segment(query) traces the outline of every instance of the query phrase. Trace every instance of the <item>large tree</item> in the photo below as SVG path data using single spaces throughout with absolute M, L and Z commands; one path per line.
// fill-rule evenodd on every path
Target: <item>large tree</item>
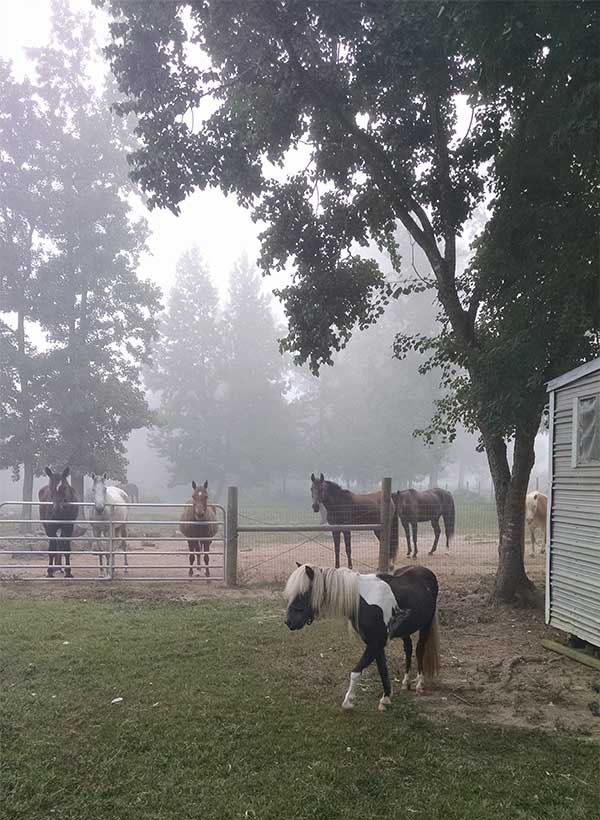
M 433 353 L 433 361 L 445 369 L 444 384 L 453 392 L 441 405 L 436 427 L 452 427 L 459 416 L 481 432 L 494 482 L 500 531 L 496 595 L 505 600 L 530 590 L 522 559 L 524 497 L 533 460 L 533 443 L 544 404 L 544 380 L 598 352 L 598 300 L 590 298 L 597 281 L 598 154 L 590 151 L 597 141 L 599 6 L 590 2 L 400 3 L 395 0 L 212 0 L 178 3 L 111 0 L 113 43 L 107 51 L 127 101 L 121 110 L 136 113 L 142 146 L 131 158 L 134 178 L 149 192 L 151 202 L 174 209 L 196 187 L 219 185 L 266 222 L 261 263 L 267 272 L 294 262 L 295 281 L 281 292 L 290 322 L 286 347 L 316 369 L 346 342 L 355 327 L 368 324 L 380 317 L 390 292 L 376 260 L 357 253 L 356 247 L 372 241 L 394 253 L 394 230 L 400 222 L 429 259 L 442 330 L 436 337 L 398 339 L 398 353 L 414 347 Z M 457 240 L 487 190 L 494 194 L 493 216 L 473 263 L 463 272 L 457 265 Z M 469 127 L 457 131 L 458 107 L 466 101 L 472 110 Z M 280 170 L 295 148 L 302 154 L 291 173 Z M 523 173 L 522 158 L 533 158 L 537 176 Z M 201 68 L 192 46 L 201 47 L 211 67 Z M 507 439 L 515 439 L 512 466 L 507 458 Z M 409 273 L 403 289 L 416 286 Z
M 265 486 L 278 479 L 285 483 L 286 476 L 294 472 L 294 457 L 297 447 L 286 395 L 287 387 L 284 370 L 284 361 L 279 353 L 277 340 L 281 332 L 277 327 L 271 308 L 269 295 L 263 291 L 261 276 L 244 255 L 234 267 L 230 276 L 229 297 L 224 314 L 226 358 L 222 368 L 225 384 L 223 411 L 223 421 L 225 434 L 223 455 L 228 475 L 245 487 Z
M 85 472 L 108 470 L 117 477 L 125 477 L 125 442 L 131 430 L 151 420 L 140 383 L 140 370 L 155 334 L 159 289 L 137 277 L 137 265 L 145 248 L 146 226 L 133 217 L 125 154 L 132 142 L 122 121 L 110 114 L 110 102 L 96 91 L 89 77 L 94 55 L 94 41 L 90 21 L 71 13 L 66 3 L 56 0 L 53 5 L 52 32 L 48 46 L 28 53 L 36 75 L 17 93 L 2 98 L 2 155 L 9 174 L 4 179 L 2 222 L 4 302 L 0 309 L 10 315 L 4 326 L 15 330 L 2 349 L 13 358 L 12 371 L 17 391 L 11 419 L 12 437 L 2 442 L 2 463 L 25 464 L 25 495 L 30 495 L 32 472 L 40 474 L 45 463 L 70 464 L 75 485 L 81 494 Z M 36 328 L 37 351 L 25 336 L 26 327 Z
M 146 374 L 147 385 L 160 399 L 157 429 L 151 434 L 151 443 L 168 462 L 172 486 L 208 479 L 213 493 L 225 477 L 222 397 L 223 387 L 224 340 L 218 309 L 218 295 L 197 246 L 182 254 L 177 263 L 175 279 L 161 324 L 161 337 L 157 345 L 152 368 Z

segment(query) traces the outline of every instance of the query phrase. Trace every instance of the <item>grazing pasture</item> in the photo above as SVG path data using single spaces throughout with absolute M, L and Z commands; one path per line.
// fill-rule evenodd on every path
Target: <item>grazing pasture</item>
M 130 820 L 235 819 L 287 820 L 388 817 L 457 820 L 596 818 L 599 781 L 597 746 L 586 733 L 563 731 L 541 720 L 542 731 L 497 724 L 500 692 L 508 693 L 504 706 L 523 691 L 522 671 L 536 678 L 539 670 L 527 665 L 526 654 L 539 653 L 539 614 L 509 610 L 492 610 L 477 602 L 475 590 L 442 590 L 440 606 L 444 675 L 438 691 L 420 698 L 397 691 L 392 708 L 380 714 L 373 699 L 379 685 L 375 669 L 366 674 L 354 711 L 346 713 L 338 707 L 358 648 L 340 623 L 324 620 L 292 635 L 283 623 L 284 605 L 279 593 L 232 593 L 214 588 L 176 592 L 148 587 L 123 593 L 105 588 L 26 587 L 3 589 L 0 612 L 0 705 L 2 744 L 0 791 L 5 820 L 78 820 L 82 818 Z M 589 688 L 593 673 L 562 658 L 549 659 L 540 683 L 545 688 L 540 703 L 559 698 L 555 669 L 569 670 L 571 684 L 562 691 L 563 706 L 585 724 L 584 707 L 574 688 Z M 497 665 L 510 641 L 510 654 L 524 655 L 524 664 Z M 401 646 L 389 653 L 392 678 L 399 677 Z M 449 707 L 457 692 L 468 719 L 459 716 Z M 482 662 L 490 671 L 489 688 L 475 672 Z

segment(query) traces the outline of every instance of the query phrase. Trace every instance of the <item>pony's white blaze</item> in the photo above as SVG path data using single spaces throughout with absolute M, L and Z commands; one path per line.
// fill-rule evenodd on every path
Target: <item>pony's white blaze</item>
M 382 611 L 384 621 L 387 627 L 392 617 L 393 612 L 397 607 L 397 602 L 393 593 L 388 583 L 378 577 L 374 574 L 360 575 L 359 590 L 360 595 L 367 604 L 378 606 Z
M 311 605 L 315 615 L 324 615 L 347 618 L 356 622 L 358 618 L 359 598 L 359 574 L 346 568 L 335 569 L 331 568 L 324 568 L 308 565 L 302 565 L 295 570 L 287 581 L 284 594 L 289 603 L 299 595 L 306 593 L 310 587 L 311 595 Z M 307 566 L 313 571 L 315 577 L 311 580 L 306 570 Z

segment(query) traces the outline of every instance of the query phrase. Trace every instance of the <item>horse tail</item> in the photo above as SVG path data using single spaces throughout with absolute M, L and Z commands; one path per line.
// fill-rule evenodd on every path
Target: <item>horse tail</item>
M 429 632 L 425 646 L 423 658 L 423 670 L 425 677 L 430 679 L 435 677 L 439 674 L 440 666 L 439 643 L 439 630 L 437 612 L 437 608 L 430 625 Z
M 447 492 L 447 497 L 445 500 L 444 511 L 442 514 L 444 522 L 447 543 L 448 549 L 452 545 L 455 529 L 455 507 L 454 500 L 451 494 Z

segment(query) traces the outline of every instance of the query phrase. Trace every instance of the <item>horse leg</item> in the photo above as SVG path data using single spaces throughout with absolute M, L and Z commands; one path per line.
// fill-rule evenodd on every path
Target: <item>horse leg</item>
M 204 541 L 202 544 L 204 551 L 204 558 L 206 577 L 210 577 L 209 562 L 209 553 L 208 551 L 210 546 L 210 542 Z
M 405 656 L 405 674 L 402 681 L 402 690 L 410 690 L 410 673 L 412 661 L 412 657 L 413 647 L 411 637 L 405 637 L 403 641 Z
M 50 535 L 48 543 L 48 552 L 49 550 L 48 558 L 48 562 L 47 575 L 50 579 L 54 577 L 54 546 L 55 542 L 50 539 Z
M 360 678 L 363 670 L 368 667 L 382 650 L 381 644 L 367 644 L 362 656 L 350 675 L 350 684 L 341 707 L 347 709 L 352 709 L 354 705 L 355 693 Z
M 340 557 L 340 534 L 339 530 L 332 533 L 334 543 L 335 561 L 335 568 L 339 568 L 340 565 L 339 561 Z
M 531 545 L 530 546 L 530 557 L 536 556 L 535 555 L 535 532 L 533 527 L 529 527 Z
M 126 539 L 127 535 L 126 526 L 124 523 L 120 528 L 121 542 L 121 549 L 123 550 L 124 568 L 124 574 L 127 575 L 128 573 L 128 565 L 127 544 Z
M 378 707 L 379 711 L 385 711 L 387 706 L 391 705 L 391 697 L 392 691 L 390 683 L 386 656 L 383 648 L 376 657 L 377 665 L 383 687 L 383 695 L 380 700 Z
M 193 577 L 193 569 L 194 559 L 196 552 L 197 546 L 197 542 L 188 539 L 189 559 L 189 564 L 190 564 L 188 573 L 189 577 Z
M 408 520 L 402 518 L 402 524 L 405 532 L 407 544 L 407 551 L 406 556 L 410 558 L 411 552 L 410 529 Z
M 349 569 L 352 569 L 351 543 L 351 531 L 344 531 L 343 534 L 347 559 L 347 564 Z
M 429 553 L 430 556 L 435 553 L 441 533 L 441 529 L 439 523 L 439 519 L 432 519 L 431 524 L 434 531 L 435 536 L 433 545 Z
M 411 523 L 413 542 L 413 559 L 417 558 L 418 551 L 417 540 L 417 520 Z
M 73 579 L 70 563 L 70 555 L 71 549 L 70 538 L 72 537 L 74 526 L 73 524 L 67 524 L 61 530 L 61 534 L 64 538 L 63 543 L 63 548 L 65 564 L 65 578 Z
M 415 690 L 417 694 L 423 694 L 425 688 L 424 684 L 423 663 L 423 659 L 427 643 L 431 630 L 431 622 L 419 630 L 419 638 L 416 649 L 417 669 L 417 676 Z

